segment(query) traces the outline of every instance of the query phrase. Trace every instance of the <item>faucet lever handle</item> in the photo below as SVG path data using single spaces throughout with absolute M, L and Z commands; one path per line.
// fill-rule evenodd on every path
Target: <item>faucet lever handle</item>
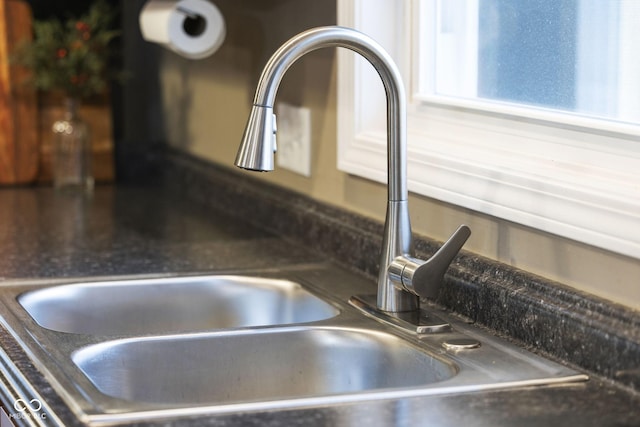
M 446 271 L 453 260 L 467 240 L 471 233 L 469 227 L 465 225 L 461 225 L 454 233 L 433 256 L 426 261 L 406 256 L 397 257 L 391 264 L 389 268 L 389 276 L 391 280 L 401 285 L 407 290 L 421 297 L 436 298 L 443 281 Z

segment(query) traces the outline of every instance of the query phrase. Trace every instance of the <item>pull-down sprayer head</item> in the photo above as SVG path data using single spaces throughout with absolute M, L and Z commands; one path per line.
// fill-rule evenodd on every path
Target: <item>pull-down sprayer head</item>
M 236 166 L 244 169 L 256 171 L 272 171 L 274 168 L 274 154 L 276 150 L 276 117 L 273 113 L 272 107 L 253 105 L 251 111 L 249 118 L 235 162 Z

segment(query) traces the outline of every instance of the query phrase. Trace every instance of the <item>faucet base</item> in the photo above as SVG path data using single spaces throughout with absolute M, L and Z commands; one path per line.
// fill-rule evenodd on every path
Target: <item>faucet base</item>
M 376 295 L 356 295 L 349 298 L 349 304 L 365 314 L 382 322 L 405 330 L 420 335 L 447 332 L 451 331 L 451 325 L 445 321 L 429 313 L 425 310 L 419 309 L 403 312 L 387 312 L 377 308 L 377 300 Z

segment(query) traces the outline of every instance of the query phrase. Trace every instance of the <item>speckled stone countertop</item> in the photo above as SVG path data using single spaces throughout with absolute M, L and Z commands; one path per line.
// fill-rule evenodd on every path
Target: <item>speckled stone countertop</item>
M 43 278 L 222 271 L 248 267 L 259 268 L 320 262 L 343 257 L 345 273 L 360 277 L 375 274 L 381 225 L 333 208 L 176 153 L 168 153 L 157 161 L 165 175 L 161 184 L 154 186 L 98 186 L 91 199 L 56 193 L 50 188 L 0 188 L 0 278 Z M 175 422 L 138 423 L 134 425 L 247 426 L 437 425 L 442 426 L 566 426 L 640 425 L 640 396 L 632 389 L 637 388 L 640 365 L 639 314 L 576 293 L 564 287 L 490 262 L 466 252 L 456 260 L 447 278 L 447 288 L 437 302 L 525 346 L 591 374 L 591 381 L 579 384 L 528 388 L 348 404 L 338 406 L 188 418 Z M 67 426 L 81 425 L 15 342 L 4 330 L 0 335 L 0 344 L 24 376 L 35 386 Z M 433 252 L 438 244 L 419 238 L 418 249 L 423 257 Z M 3 401 L 4 408 L 10 408 L 13 402 Z
M 0 240 L 3 254 L 0 258 L 0 278 L 38 278 L 176 272 L 192 272 L 243 267 L 249 263 L 256 268 L 272 266 L 275 262 L 298 263 L 317 259 L 317 255 L 302 250 L 292 251 L 271 233 L 263 231 L 228 215 L 207 211 L 176 195 L 169 197 L 161 189 L 149 187 L 120 188 L 99 186 L 91 198 L 76 194 L 59 194 L 47 188 L 0 189 Z

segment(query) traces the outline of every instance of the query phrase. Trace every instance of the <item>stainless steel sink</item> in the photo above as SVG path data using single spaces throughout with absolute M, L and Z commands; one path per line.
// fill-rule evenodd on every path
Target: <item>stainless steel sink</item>
M 246 411 L 273 411 L 302 407 L 329 408 L 335 404 L 372 405 L 377 401 L 401 403 L 403 399 L 503 388 L 583 381 L 587 376 L 526 351 L 430 306 L 428 316 L 441 317 L 450 327 L 432 329 L 438 333 L 419 334 L 374 320 L 348 304 L 350 296 L 372 290 L 369 281 L 332 266 L 319 264 L 246 276 L 238 274 L 143 279 L 63 282 L 55 280 L 5 282 L 0 289 L 0 323 L 10 332 L 48 382 L 76 416 L 89 426 L 118 425 L 130 422 L 156 420 L 182 421 L 182 417 L 197 416 L 207 417 Z M 11 383 L 22 385 L 14 392 L 21 400 L 42 402 L 41 414 L 51 410 L 35 388 L 29 388 L 17 369 L 5 369 Z M 11 366 L 12 361 L 0 351 L 0 364 Z M 407 416 L 420 404 L 403 406 Z M 63 425 L 50 416 L 47 425 Z
M 298 399 L 381 390 L 423 386 L 453 377 L 456 373 L 455 366 L 417 348 L 395 336 L 369 330 L 325 328 L 296 328 L 238 332 L 120 340 L 93 345 L 80 350 L 71 357 L 74 362 L 102 394 L 116 398 L 137 402 L 177 405 L 225 405 L 242 402 L 277 401 L 289 399 Z
M 292 281 L 246 276 L 201 276 L 197 277 L 168 278 L 81 283 L 63 286 L 57 286 L 25 293 L 18 298 L 19 303 L 41 327 L 60 332 L 95 335 L 119 335 L 164 334 L 243 327 L 313 322 L 336 316 L 339 312 L 335 307 L 323 301 Z

